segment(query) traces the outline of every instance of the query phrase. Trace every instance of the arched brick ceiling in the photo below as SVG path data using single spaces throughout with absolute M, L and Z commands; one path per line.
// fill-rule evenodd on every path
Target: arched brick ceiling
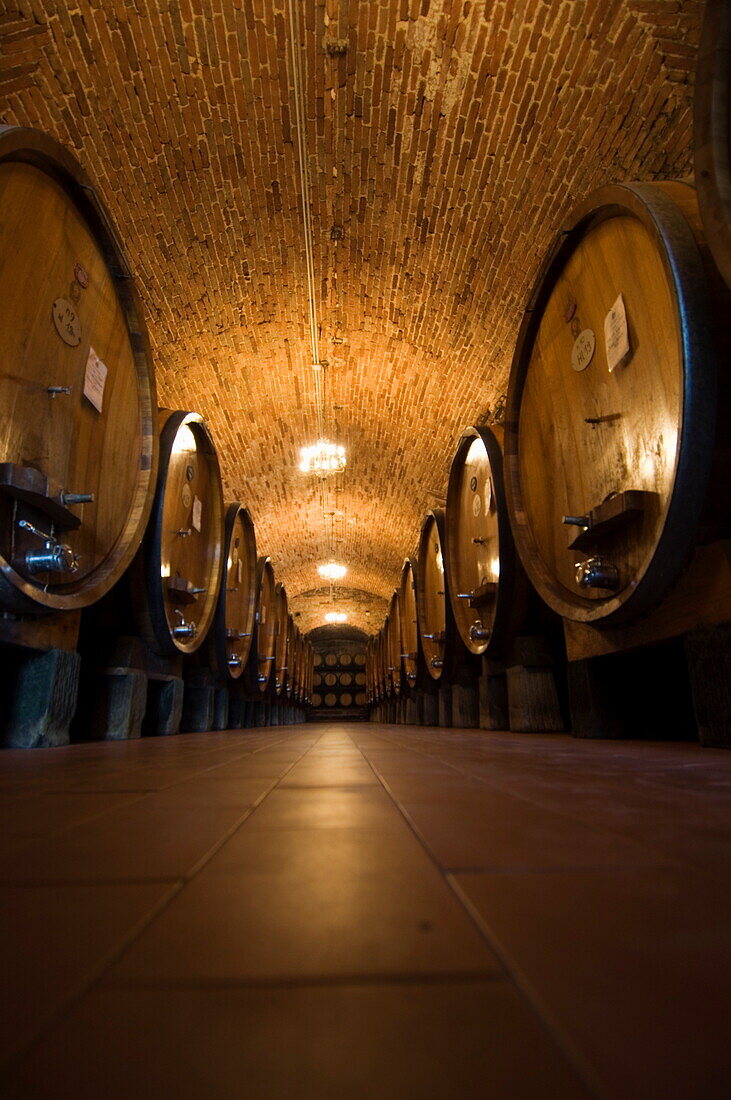
M 571 206 L 604 181 L 686 175 L 690 169 L 692 74 L 702 6 L 697 0 L 336 0 L 302 0 L 304 85 L 314 245 L 330 433 L 348 446 L 349 469 L 325 499 L 297 470 L 298 448 L 316 437 L 287 20 L 284 0 L 138 0 L 128 6 L 100 0 L 1 0 L 0 19 L 2 122 L 43 128 L 76 152 L 111 210 L 139 280 L 155 355 L 161 404 L 198 409 L 207 418 L 220 448 L 227 495 L 250 505 L 261 551 L 269 553 L 306 630 L 318 624 L 330 598 L 315 569 L 332 550 L 351 570 L 338 591 L 357 625 L 377 630 L 406 554 L 415 546 L 423 513 L 444 495 L 450 456 L 463 425 L 500 415 L 522 305 L 550 239 Z M 344 56 L 332 56 L 326 45 L 337 39 L 348 44 Z

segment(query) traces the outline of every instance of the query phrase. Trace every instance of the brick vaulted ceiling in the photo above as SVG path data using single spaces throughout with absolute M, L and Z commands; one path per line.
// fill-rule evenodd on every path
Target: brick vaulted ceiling
M 379 628 L 405 554 L 415 546 L 423 513 L 444 495 L 451 453 L 465 424 L 499 419 L 523 303 L 551 237 L 572 205 L 605 181 L 678 177 L 691 171 L 692 71 L 703 6 L 693 0 L 294 0 L 299 22 L 315 265 L 328 430 L 349 449 L 347 474 L 328 485 L 325 499 L 297 469 L 299 447 L 317 438 L 286 0 L 0 0 L 0 120 L 44 129 L 74 151 L 92 177 L 119 227 L 145 305 L 162 405 L 197 409 L 207 418 L 220 451 L 227 498 L 246 502 L 254 515 L 260 551 L 270 554 L 304 630 L 320 625 L 329 596 L 315 569 L 334 550 L 350 571 L 334 596 L 356 626 Z

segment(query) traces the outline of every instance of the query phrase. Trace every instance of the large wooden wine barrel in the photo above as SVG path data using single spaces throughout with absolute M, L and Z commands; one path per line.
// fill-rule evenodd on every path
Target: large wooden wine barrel
M 387 671 L 390 678 L 391 694 L 399 695 L 401 691 L 401 651 L 401 617 L 398 596 L 398 591 L 394 591 L 390 603 L 386 630 L 387 648 Z
M 307 643 L 307 669 L 306 692 L 306 702 L 310 703 L 312 699 L 314 672 L 315 654 L 314 649 L 309 641 Z
M 287 669 L 285 679 L 285 693 L 290 700 L 297 701 L 300 682 L 300 636 L 291 611 L 288 617 L 288 652 Z
M 0 244 L 0 316 L 2 331 L 0 386 L 0 610 L 33 613 L 84 608 L 101 597 L 121 576 L 139 547 L 151 510 L 157 467 L 158 444 L 154 379 L 145 327 L 131 274 L 108 214 L 78 162 L 54 140 L 34 130 L 0 126 L 0 204 L 3 212 Z
M 369 703 L 373 701 L 373 651 L 375 640 L 375 636 L 369 636 L 366 646 L 366 694 Z
M 407 557 L 403 563 L 398 591 L 399 595 L 401 638 L 401 655 L 403 671 L 406 682 L 411 689 L 417 686 L 420 663 L 420 639 L 418 622 L 417 599 L 417 562 Z
M 693 545 L 701 518 L 715 537 L 725 492 L 706 494 L 714 462 L 717 330 L 713 325 L 714 310 L 728 316 L 728 307 L 716 295 L 728 295 L 704 251 L 694 189 L 686 183 L 614 185 L 593 193 L 573 215 L 543 267 L 527 307 L 513 361 L 508 398 L 505 443 L 506 490 L 515 540 L 525 569 L 545 602 L 567 619 L 602 625 L 634 620 L 658 601 L 673 583 Z
M 298 673 L 298 652 L 299 642 L 298 633 L 291 611 L 288 615 L 287 632 L 287 652 L 286 669 L 284 679 L 284 692 L 289 700 L 296 700 Z
M 141 630 L 152 649 L 163 656 L 195 652 L 204 641 L 215 615 L 224 566 L 223 547 L 223 497 L 218 459 L 212 438 L 201 416 L 194 412 L 160 410 L 160 461 L 152 516 L 135 567 L 132 589 Z
M 464 644 L 473 655 L 483 654 L 495 658 L 504 656 L 513 638 L 515 626 L 525 608 L 525 582 L 513 542 L 503 483 L 502 428 L 469 427 L 461 437 L 451 467 L 448 486 L 445 525 L 447 550 L 446 561 L 450 602 L 459 634 Z
M 426 514 L 421 528 L 417 560 L 417 609 L 421 644 L 427 673 L 436 684 L 446 675 L 446 679 L 455 676 L 459 679 L 471 661 L 475 660 L 467 650 L 458 634 L 448 593 L 449 588 L 445 562 L 446 557 L 445 513 L 439 508 Z
M 213 670 L 221 680 L 237 680 L 241 677 L 251 651 L 257 600 L 257 560 L 254 524 L 247 509 L 238 503 L 228 504 L 225 516 L 223 545 L 226 556 L 223 581 L 221 585 L 214 623 L 208 637 L 209 660 Z
M 392 692 L 392 687 L 391 676 L 388 670 L 388 617 L 387 615 L 379 633 L 378 658 L 378 674 L 381 700 L 384 700 L 390 696 Z
M 250 656 L 251 679 L 260 692 L 265 692 L 270 681 L 275 660 L 276 628 L 277 621 L 276 612 L 275 589 L 276 585 L 272 563 L 269 557 L 261 556 L 257 564 L 257 580 L 258 600 L 256 618 L 255 645 Z
M 274 690 L 276 695 L 281 695 L 284 689 L 287 672 L 289 631 L 289 616 L 288 601 L 285 588 L 280 581 L 275 586 L 275 603 L 274 607 L 276 623 L 275 637 Z
M 727 283 L 731 287 L 731 6 L 727 0 L 706 0 L 694 91 L 694 167 L 699 206 L 707 240 L 715 261 Z

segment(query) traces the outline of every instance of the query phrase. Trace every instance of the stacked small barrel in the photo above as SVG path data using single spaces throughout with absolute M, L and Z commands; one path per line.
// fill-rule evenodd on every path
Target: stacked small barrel
M 1 311 L 5 317 L 1 376 L 5 460 L 0 465 L 0 639 L 5 707 L 2 732 L 4 744 L 27 746 L 65 743 L 70 735 L 113 738 L 303 720 L 311 689 L 312 650 L 287 611 L 286 593 L 276 583 L 269 558 L 258 558 L 253 521 L 241 502 L 224 504 L 216 447 L 201 416 L 192 411 L 158 410 L 151 355 L 133 280 L 110 217 L 78 162 L 55 141 L 36 131 L 0 127 L 0 186 L 3 200 L 4 250 L 14 260 L 0 265 Z
M 316 649 L 313 670 L 312 718 L 328 720 L 349 720 L 364 719 L 368 716 L 366 687 L 367 675 L 367 651 L 360 641 L 333 639 L 332 644 Z

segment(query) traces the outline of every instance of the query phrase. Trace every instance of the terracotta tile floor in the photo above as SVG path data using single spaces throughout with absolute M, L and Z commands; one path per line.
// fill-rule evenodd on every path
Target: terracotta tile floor
M 725 1098 L 731 1089 L 731 755 L 690 745 L 575 741 L 564 735 L 517 735 L 370 725 L 310 725 L 0 754 L 0 912 L 2 1097 L 88 1100 L 167 1098 L 481 1098 Z

